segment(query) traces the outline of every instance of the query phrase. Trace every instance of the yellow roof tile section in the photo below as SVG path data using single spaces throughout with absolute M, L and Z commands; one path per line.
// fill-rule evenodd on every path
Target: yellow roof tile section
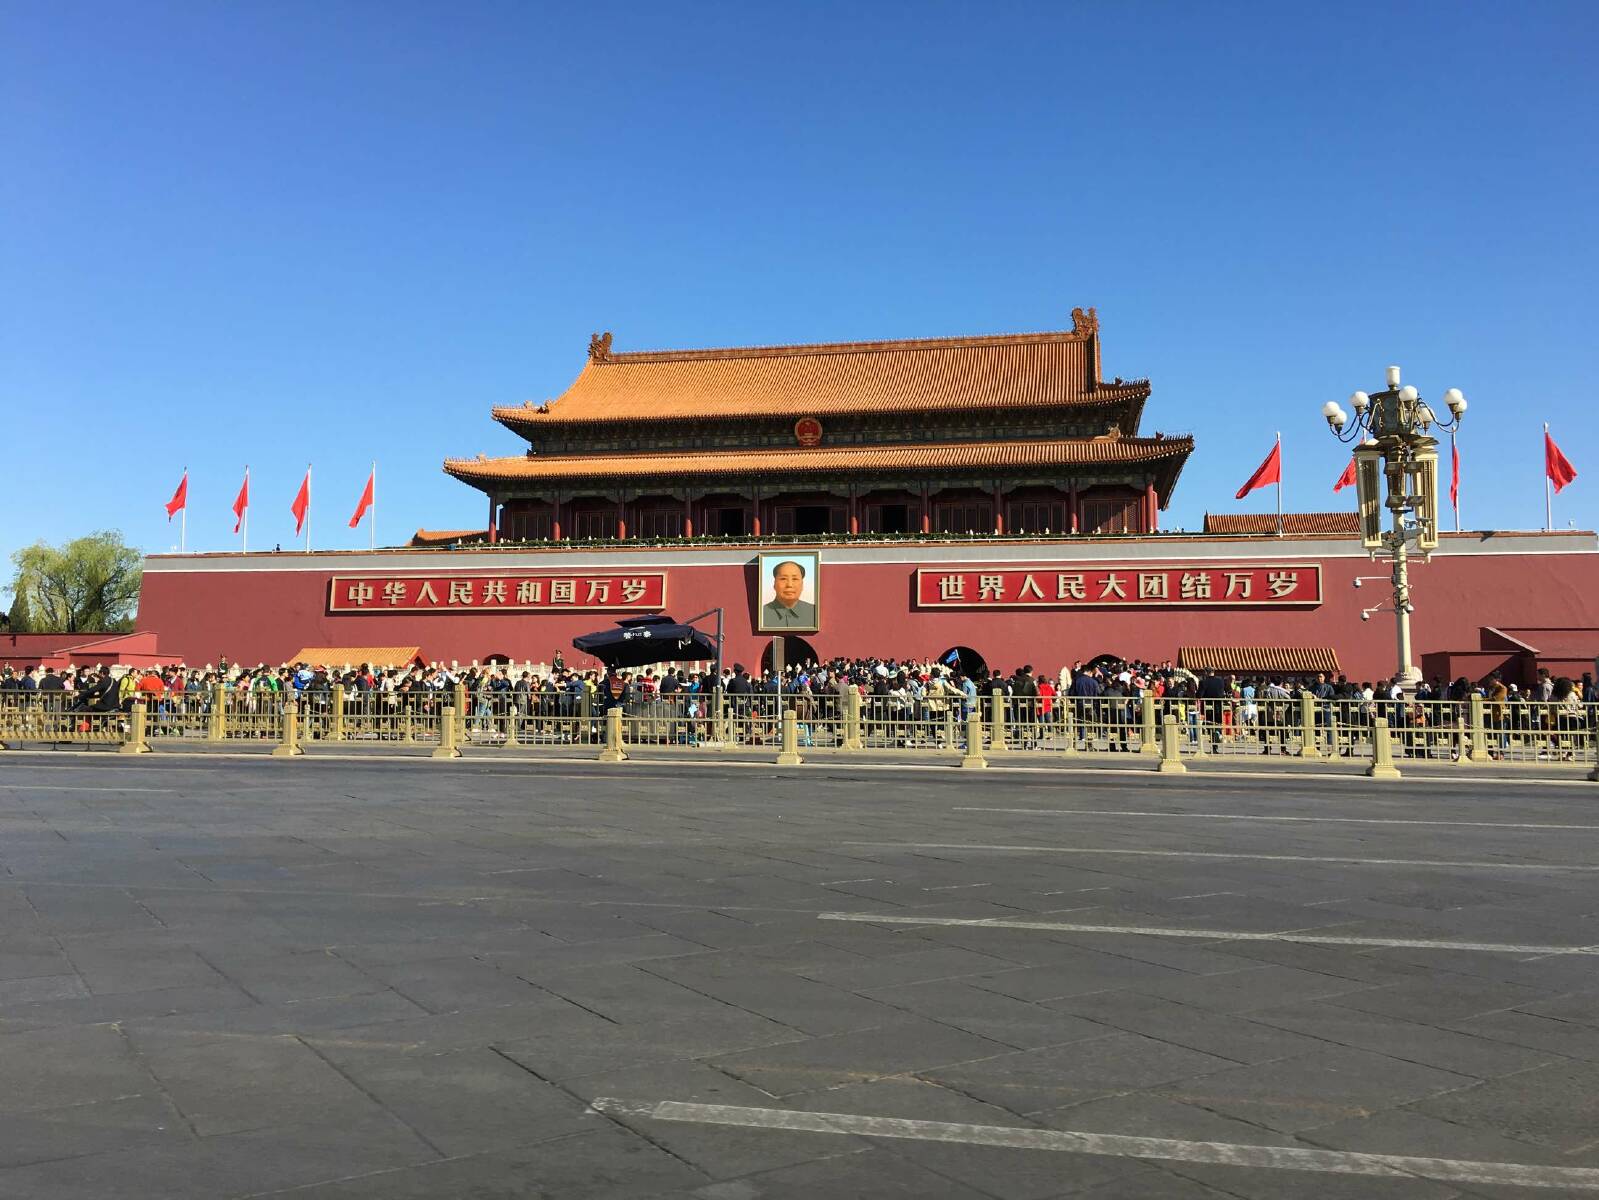
M 1142 401 L 1150 393 L 1147 382 L 1097 382 L 1097 317 L 1078 309 L 1071 332 L 731 349 L 620 353 L 610 351 L 609 335 L 595 340 L 583 371 L 563 395 L 545 405 L 495 407 L 494 419 L 527 432 L 549 425 L 633 421 L 859 414 L 1082 405 L 1110 405 Z
M 1330 512 L 1286 513 L 1282 518 L 1282 532 L 1290 534 L 1356 534 L 1360 532 L 1359 515 L 1352 511 Z M 1205 513 L 1203 530 L 1208 533 L 1227 534 L 1275 534 L 1278 529 L 1278 517 L 1271 513 Z
M 287 660 L 291 663 L 305 663 L 311 666 L 325 666 L 341 668 L 346 665 L 358 666 L 364 663 L 374 667 L 395 667 L 408 666 L 420 657 L 420 646 L 394 647 L 311 647 L 302 647 Z
M 1182 462 L 1194 447 L 1191 436 L 1156 438 L 1120 438 L 850 446 L 715 452 L 667 452 L 642 454 L 571 456 L 522 456 L 488 459 L 447 459 L 443 469 L 449 474 L 468 483 L 523 482 L 566 482 L 622 478 L 651 479 L 765 474 L 840 473 L 852 471 L 935 470 L 998 467 L 1041 467 Z
M 485 541 L 487 537 L 487 529 L 461 530 L 431 530 L 420 527 L 411 539 L 410 545 L 414 547 L 455 544 L 462 542 Z
M 1338 673 L 1340 669 L 1336 651 L 1330 647 L 1257 646 L 1247 647 L 1185 647 L 1179 648 L 1178 665 L 1191 670 L 1209 669 L 1222 672 L 1276 674 Z

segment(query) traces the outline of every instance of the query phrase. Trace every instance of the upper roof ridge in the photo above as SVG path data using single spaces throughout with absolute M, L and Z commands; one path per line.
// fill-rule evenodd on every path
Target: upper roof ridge
M 612 350 L 613 334 L 609 332 L 592 334 L 589 348 L 589 361 L 595 364 L 723 360 L 983 347 L 1001 345 L 1043 344 L 1089 340 L 1098 333 L 1097 309 L 1073 308 L 1073 328 L 1069 330 L 906 339 L 715 348 L 618 351 Z

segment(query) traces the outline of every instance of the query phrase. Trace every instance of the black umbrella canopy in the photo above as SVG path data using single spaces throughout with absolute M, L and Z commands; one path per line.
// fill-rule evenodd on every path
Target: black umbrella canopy
M 713 660 L 718 656 L 714 639 L 692 626 L 676 622 L 670 616 L 657 615 L 631 618 L 618 622 L 616 628 L 579 636 L 573 639 L 574 648 L 597 658 L 609 668 L 635 667 L 665 662 Z

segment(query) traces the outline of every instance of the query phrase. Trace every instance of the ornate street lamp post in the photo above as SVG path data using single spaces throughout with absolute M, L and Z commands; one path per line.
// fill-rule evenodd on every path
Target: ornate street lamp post
M 1334 400 L 1323 406 L 1322 413 L 1334 435 L 1344 444 L 1354 444 L 1363 544 L 1374 556 L 1385 554 L 1392 560 L 1392 604 L 1397 626 L 1398 679 L 1404 691 L 1413 691 L 1422 676 L 1412 657 L 1409 618 L 1413 610 L 1408 579 L 1408 558 L 1412 541 L 1424 556 L 1438 545 L 1437 439 L 1428 434 L 1431 427 L 1447 433 L 1458 430 L 1468 403 L 1459 389 L 1450 388 L 1443 396 L 1450 418 L 1442 420 L 1412 385 L 1401 386 L 1399 366 L 1388 367 L 1386 389 L 1371 395 L 1356 390 L 1351 397 L 1352 417 Z M 1383 508 L 1391 514 L 1391 529 L 1383 529 Z

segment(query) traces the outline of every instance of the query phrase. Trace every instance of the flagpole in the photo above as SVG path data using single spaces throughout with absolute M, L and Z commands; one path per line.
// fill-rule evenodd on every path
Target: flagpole
M 1455 533 L 1461 532 L 1460 510 L 1458 500 L 1458 481 L 1456 477 L 1456 472 L 1458 461 L 1458 453 L 1456 445 L 1456 434 L 1451 431 L 1451 462 L 1452 506 L 1454 511 Z
M 369 549 L 375 550 L 375 523 L 376 501 L 376 484 L 375 480 L 376 470 L 376 462 L 372 460 L 371 477 L 373 488 L 373 499 L 368 513 L 369 529 Z
M 184 505 L 181 511 L 180 530 L 180 552 L 186 553 L 186 526 L 187 504 L 187 490 L 186 486 L 187 476 L 187 467 L 185 466 L 183 473 L 184 499 Z
M 1278 430 L 1276 444 L 1278 464 L 1276 488 L 1277 502 L 1277 533 L 1280 538 L 1284 532 L 1282 491 L 1281 436 Z
M 1549 423 L 1545 421 L 1544 428 L 1546 439 L 1544 450 L 1545 462 L 1544 478 L 1546 497 L 1546 519 L 1545 532 L 1552 531 L 1552 483 L 1549 473 L 1548 456 L 1548 439 L 1550 430 Z
M 305 485 L 307 502 L 306 506 L 305 531 L 306 538 L 305 549 L 309 553 L 311 549 L 311 477 L 312 465 L 308 463 Z
M 248 540 L 248 522 L 249 500 L 248 490 L 249 468 L 248 463 L 246 467 L 244 484 L 245 500 L 244 510 L 241 515 L 242 521 L 242 531 L 241 554 L 247 554 Z

